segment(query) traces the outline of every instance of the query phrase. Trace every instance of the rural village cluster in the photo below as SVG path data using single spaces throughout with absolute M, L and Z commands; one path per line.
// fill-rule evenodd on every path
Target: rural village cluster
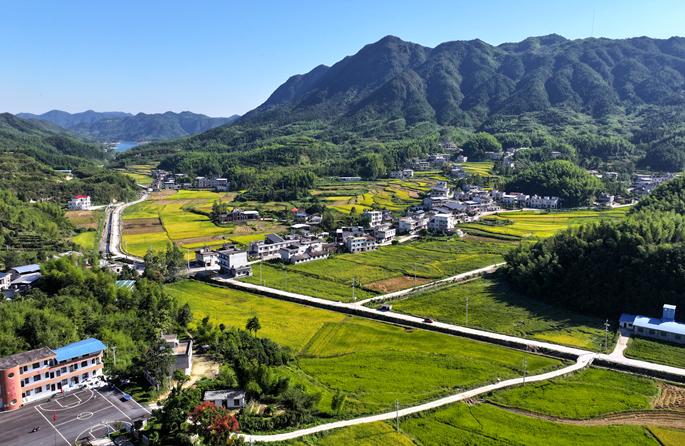
M 377 250 L 381 247 L 408 241 L 428 232 L 462 237 L 466 233 L 457 226 L 495 213 L 522 209 L 555 210 L 563 207 L 563 197 L 531 195 L 525 191 L 500 191 L 467 184 L 457 188 L 449 181 L 438 180 L 419 203 L 409 206 L 401 217 L 389 210 L 362 209 L 363 226 L 343 226 L 330 233 L 321 230 L 322 214 L 310 214 L 299 208 L 290 209 L 294 217 L 288 233 L 266 234 L 263 240 L 254 240 L 242 247 L 235 243 L 224 243 L 218 247 L 205 246 L 195 250 L 193 266 L 209 280 L 227 281 L 256 275 L 256 263 L 267 260 L 277 260 L 293 265 L 325 259 L 336 253 L 360 253 Z M 42 348 L 0 358 L 0 406 L 3 411 L 19 410 L 23 405 L 86 387 L 96 387 L 106 384 L 103 372 L 103 354 L 116 355 L 116 351 L 97 339 L 85 339 L 56 349 Z M 675 307 L 665 302 L 661 318 L 623 314 L 618 322 L 621 329 L 643 336 L 685 344 L 685 324 L 675 322 Z M 191 182 L 187 176 L 154 169 L 150 172 L 152 183 L 142 195 L 157 191 L 187 189 L 229 191 L 231 186 L 227 178 L 211 177 L 197 177 Z M 425 159 L 412 159 L 402 169 L 386 174 L 389 178 L 403 180 L 414 178 L 415 172 L 448 168 L 452 181 L 464 180 L 468 177 L 462 165 L 467 162 L 467 157 L 438 154 Z M 41 267 L 35 264 L 15 267 L 0 275 L 0 288 L 8 299 L 13 299 L 37 285 L 41 279 Z M 190 374 L 192 366 L 193 340 L 179 340 L 176 335 L 160 333 L 160 338 L 166 342 L 176 358 L 174 369 Z M 245 405 L 245 392 L 241 388 L 217 391 L 206 391 L 203 399 L 231 409 L 238 409 Z M 667 174 L 659 176 L 635 175 L 630 190 L 636 196 L 644 196 L 674 175 Z M 263 220 L 258 211 L 235 208 L 220 216 L 220 224 L 244 224 Z M 93 209 L 89 195 L 78 195 L 67 204 L 67 209 L 83 211 Z M 519 149 L 510 148 L 501 153 L 490 153 L 489 158 L 501 160 L 504 167 L 515 168 L 513 156 Z M 614 195 L 602 194 L 594 204 L 598 206 L 614 207 L 620 204 Z M 363 182 L 361 177 L 340 177 L 332 179 L 340 184 Z M 135 280 L 117 281 L 116 286 L 132 289 Z M 120 271 L 121 264 L 101 260 L 102 264 Z M 442 145 L 448 151 L 457 149 L 450 142 Z M 60 255 L 81 255 L 69 251 Z M 605 171 L 606 176 L 616 175 Z M 599 175 L 595 170 L 588 173 Z

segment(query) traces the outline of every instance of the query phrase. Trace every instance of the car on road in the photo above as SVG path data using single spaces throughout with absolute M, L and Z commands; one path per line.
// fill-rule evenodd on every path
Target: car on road
M 435 321 L 432 319 L 427 317 L 425 318 L 424 318 L 423 322 L 426 323 L 432 323 Z

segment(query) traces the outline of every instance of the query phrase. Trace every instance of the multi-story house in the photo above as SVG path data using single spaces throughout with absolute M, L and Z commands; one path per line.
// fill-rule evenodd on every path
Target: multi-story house
M 370 251 L 378 249 L 376 241 L 373 237 L 369 236 L 362 236 L 356 237 L 352 236 L 348 236 L 344 241 L 345 247 L 349 253 L 356 253 Z
M 250 265 L 248 265 L 248 254 L 247 250 L 239 250 L 235 249 L 235 245 L 225 245 L 223 249 L 217 250 L 218 256 L 218 260 L 220 268 L 220 272 L 234 278 L 252 276 L 252 270 Z
M 458 222 L 458 218 L 454 215 L 445 213 L 443 214 L 438 213 L 440 214 L 435 214 L 428 224 L 427 229 L 433 231 L 443 231 L 445 232 L 453 229 Z
M 370 226 L 373 227 L 382 224 L 383 220 L 383 213 L 380 211 L 371 211 L 367 209 L 366 208 L 363 212 L 363 217 L 366 217 L 370 219 Z
M 89 196 L 85 195 L 79 195 L 69 201 L 68 206 L 68 210 L 89 210 L 91 207 L 91 200 Z
M 96 339 L 90 338 L 53 350 L 46 347 L 12 355 L 0 359 L 0 404 L 3 410 L 15 410 L 25 403 L 48 397 L 54 394 L 88 382 L 101 375 L 103 366 L 102 353 L 106 347 L 102 342 Z

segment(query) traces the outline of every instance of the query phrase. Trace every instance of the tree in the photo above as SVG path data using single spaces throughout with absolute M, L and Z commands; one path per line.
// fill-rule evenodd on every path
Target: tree
M 233 434 L 239 431 L 239 424 L 235 417 L 224 407 L 217 407 L 211 402 L 207 401 L 194 408 L 190 414 L 191 425 L 189 431 L 196 434 L 203 438 L 205 444 L 239 445 L 244 444 L 243 437 Z
M 193 321 L 192 311 L 188 303 L 185 303 L 178 311 L 177 317 L 177 321 L 179 325 L 185 328 L 189 323 Z
M 331 405 L 331 410 L 339 415 L 344 408 L 346 401 L 346 396 L 339 388 L 336 393 L 332 396 Z
M 176 369 L 178 370 L 174 370 L 173 377 L 173 379 L 182 385 L 190 380 L 190 376 L 186 375 L 181 369 Z
M 172 349 L 166 341 L 158 338 L 152 345 L 147 352 L 145 360 L 145 367 L 148 373 L 159 383 L 164 383 L 165 378 L 170 375 L 172 368 L 175 363 L 175 359 Z
M 246 326 L 246 330 L 251 331 L 249 332 L 254 332 L 254 336 L 256 337 L 256 335 L 257 331 L 261 329 L 261 325 L 257 316 L 254 316 L 247 321 Z
M 473 135 L 462 145 L 463 154 L 475 160 L 481 160 L 485 158 L 485 152 L 502 152 L 502 147 L 495 137 L 487 133 L 481 132 Z

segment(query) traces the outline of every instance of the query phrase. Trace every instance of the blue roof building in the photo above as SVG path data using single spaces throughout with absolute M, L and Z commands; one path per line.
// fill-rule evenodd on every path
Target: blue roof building
M 58 362 L 89 355 L 100 352 L 106 349 L 106 346 L 100 341 L 94 338 L 90 338 L 85 340 L 80 341 L 52 350 L 57 354 L 56 361 Z
M 39 273 L 41 270 L 40 265 L 36 264 L 32 264 L 30 265 L 21 266 L 13 268 L 9 271 L 12 277 L 12 280 L 15 280 L 20 277 L 27 274 Z
M 634 334 L 666 341 L 678 343 L 685 343 L 685 324 L 681 323 L 675 322 L 675 306 L 666 304 L 663 308 L 662 318 L 660 319 L 639 315 L 622 314 L 619 320 L 619 326 L 630 331 Z

